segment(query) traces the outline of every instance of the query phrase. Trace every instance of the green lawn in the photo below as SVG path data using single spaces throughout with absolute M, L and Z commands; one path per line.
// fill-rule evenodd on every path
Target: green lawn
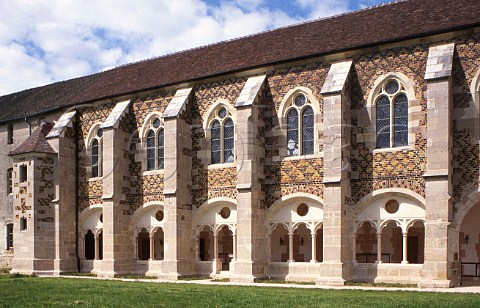
M 104 281 L 96 280 L 59 278 L 13 277 L 0 275 L 0 307 L 78 306 L 117 307 L 236 307 L 380 307 L 480 307 L 480 295 L 474 295 L 439 293 L 370 291 L 302 289 L 255 287 L 243 287 L 223 285 L 208 286 L 191 284 L 165 284 L 141 282 Z

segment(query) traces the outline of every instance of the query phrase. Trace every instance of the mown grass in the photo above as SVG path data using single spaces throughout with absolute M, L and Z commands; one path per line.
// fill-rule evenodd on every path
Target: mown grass
M 413 307 L 480 307 L 480 294 L 457 294 L 413 292 L 399 291 L 393 292 L 383 291 L 333 290 L 285 288 L 249 287 L 222 285 L 168 284 L 81 279 L 61 278 L 43 278 L 23 276 L 12 277 L 5 275 L 0 277 L 0 307 L 8 307 L 85 306 L 104 307 L 257 307 Z

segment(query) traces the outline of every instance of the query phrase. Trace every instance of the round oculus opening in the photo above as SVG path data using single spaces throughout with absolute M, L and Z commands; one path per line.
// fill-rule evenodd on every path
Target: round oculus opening
M 153 122 L 153 127 L 156 128 L 160 127 L 160 125 L 161 123 L 159 118 L 156 118 Z
M 225 118 L 227 114 L 226 107 L 225 109 L 224 107 L 220 109 L 218 113 L 218 116 L 223 119 L 224 118 Z
M 100 138 L 103 136 L 103 129 L 101 128 L 99 128 L 97 132 L 97 137 Z
M 393 214 L 397 212 L 399 209 L 399 202 L 393 199 L 388 201 L 385 204 L 385 209 L 389 214 Z
M 296 211 L 299 216 L 303 216 L 302 217 L 307 215 L 309 210 L 309 208 L 306 204 L 302 203 L 303 204 L 298 205 Z
M 307 99 L 306 99 L 305 95 L 301 94 L 295 97 L 294 102 L 297 107 L 301 107 L 302 106 L 306 103 Z
M 157 211 L 155 217 L 157 221 L 163 221 L 164 217 L 164 212 L 162 210 L 158 210 L 160 211 Z
M 387 83 L 385 87 L 385 91 L 390 95 L 392 95 L 396 93 L 400 88 L 400 86 L 398 82 L 394 80 L 392 80 Z
M 220 213 L 219 213 L 222 218 L 225 219 L 229 218 L 231 213 L 231 212 L 230 208 L 226 207 L 225 207 L 221 209 Z

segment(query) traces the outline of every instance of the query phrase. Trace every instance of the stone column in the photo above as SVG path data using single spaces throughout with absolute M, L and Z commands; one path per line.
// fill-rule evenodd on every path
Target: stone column
M 264 276 L 267 263 L 268 232 L 265 223 L 265 210 L 263 206 L 263 195 L 261 182 L 264 178 L 264 164 L 261 159 L 265 157 L 264 145 L 260 141 L 264 136 L 258 133 L 262 131 L 264 124 L 261 115 L 262 110 L 257 107 L 262 105 L 260 96 L 266 77 L 266 75 L 249 77 L 236 102 L 235 145 L 235 160 L 237 167 L 237 189 L 238 193 L 237 202 L 237 259 L 234 266 L 234 274 L 230 277 L 231 281 L 244 282 L 253 282 L 255 278 Z
M 125 201 L 126 197 L 123 192 L 124 180 L 124 175 L 129 173 L 129 165 L 128 159 L 124 157 L 124 152 L 127 148 L 127 142 L 129 135 L 120 129 L 113 127 L 103 127 L 102 147 L 103 157 L 103 194 L 102 198 L 103 202 L 103 254 L 102 269 L 98 276 L 105 277 L 113 277 L 117 275 L 130 274 L 133 270 L 132 262 L 134 254 L 131 234 L 132 232 L 130 224 L 131 217 L 128 213 L 129 208 Z
M 149 237 L 150 243 L 150 261 L 156 260 L 155 259 L 154 253 L 155 249 L 154 242 L 155 238 L 154 235 L 150 235 Z
M 255 278 L 264 276 L 267 263 L 267 229 L 265 225 L 265 211 L 262 207 L 263 195 L 260 180 L 264 176 L 263 167 L 260 160 L 264 155 L 264 149 L 259 145 L 257 140 L 259 129 L 264 124 L 259 119 L 259 114 L 260 110 L 255 106 L 237 107 L 237 122 L 235 128 L 235 151 L 237 167 L 237 188 L 238 192 L 237 205 L 237 259 L 235 263 L 234 276 L 233 274 L 230 280 L 240 282 L 253 282 Z
M 213 267 L 213 274 L 219 273 L 218 272 L 218 262 L 219 264 L 218 255 L 218 234 L 214 233 L 214 250 Z
M 237 245 L 236 232 L 232 232 L 233 248 L 233 261 L 236 261 L 237 255 L 237 247 L 236 247 Z
M 99 254 L 100 248 L 100 244 L 98 234 L 99 233 L 95 233 L 94 236 L 95 245 L 95 249 L 94 260 L 98 260 L 100 259 Z
M 165 257 L 163 263 L 163 272 L 159 274 L 159 278 L 175 280 L 182 276 L 194 275 L 196 269 L 195 242 L 195 229 L 192 223 L 191 192 L 189 187 L 191 186 L 191 179 L 192 161 L 190 153 L 192 148 L 191 129 L 191 125 L 181 116 L 182 108 L 186 108 L 188 93 L 183 99 L 184 106 L 177 110 L 170 109 L 176 105 L 178 90 L 176 96 L 169 105 L 170 111 L 164 112 L 165 148 L 164 190 L 165 202 L 164 200 L 165 215 L 164 240 Z
M 356 245 L 357 233 L 355 233 L 357 232 L 353 233 L 352 242 L 352 259 L 354 264 L 358 263 L 357 259 L 356 258 Z
M 55 196 L 51 203 L 55 211 L 55 217 L 54 221 L 55 227 L 54 237 L 55 243 L 55 254 L 53 274 L 58 275 L 62 272 L 77 272 L 77 267 L 75 231 L 75 195 L 76 191 L 75 184 L 75 128 L 73 128 L 76 112 L 72 111 L 64 114 L 60 117 L 46 137 L 47 142 L 58 154 L 55 164 L 54 180 L 55 190 Z M 84 243 L 77 243 L 81 246 Z
M 422 279 L 418 286 L 422 287 L 452 287 L 453 243 L 450 235 L 454 230 L 449 226 L 452 219 L 452 168 L 451 164 L 452 156 L 452 132 L 451 128 L 452 116 L 452 102 L 451 77 L 453 58 L 455 48 L 453 44 L 430 47 L 425 78 L 427 85 L 426 95 L 427 99 L 427 128 L 426 171 L 424 175 L 425 181 L 425 209 L 426 213 L 425 232 L 425 260 L 422 272 Z
M 311 232 L 311 237 L 312 253 L 311 251 L 312 256 L 310 261 L 311 263 L 315 263 L 317 261 L 316 258 L 316 236 L 314 231 Z
M 407 252 L 408 242 L 408 232 L 402 232 L 402 260 L 401 264 L 408 264 L 408 256 Z
M 294 257 L 294 248 L 293 250 L 294 242 L 294 234 L 293 232 L 289 232 L 288 234 L 289 238 L 289 258 L 288 262 L 295 262 Z
M 377 233 L 377 264 L 382 263 L 382 237 L 381 233 Z
M 353 232 L 350 222 L 350 181 L 349 177 L 350 169 L 350 106 L 348 97 L 344 90 L 352 62 L 351 60 L 332 64 L 326 80 L 321 92 L 324 99 L 324 189 L 323 205 L 324 215 L 324 249 L 323 264 L 317 284 L 341 285 L 353 276 L 353 266 L 351 240 L 351 236 Z

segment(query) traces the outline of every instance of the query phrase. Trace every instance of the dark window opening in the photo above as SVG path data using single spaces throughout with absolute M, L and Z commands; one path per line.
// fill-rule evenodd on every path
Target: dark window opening
M 6 241 L 7 245 L 6 249 L 8 250 L 13 248 L 13 223 L 8 223 L 6 227 L 7 227 L 7 234 Z
M 85 254 L 85 259 L 89 260 L 93 260 L 95 257 L 95 240 L 93 232 L 90 230 L 89 229 L 85 236 L 84 242 Z
M 21 217 L 23 218 L 20 218 L 20 231 L 24 231 L 27 230 L 27 219 L 25 217 Z
M 7 143 L 9 144 L 13 144 L 13 125 L 11 124 L 7 126 Z
M 12 194 L 13 190 L 13 168 L 11 168 L 7 170 L 7 194 Z
M 27 180 L 27 166 L 25 165 L 21 165 L 19 168 L 19 182 L 22 183 L 26 182 Z

